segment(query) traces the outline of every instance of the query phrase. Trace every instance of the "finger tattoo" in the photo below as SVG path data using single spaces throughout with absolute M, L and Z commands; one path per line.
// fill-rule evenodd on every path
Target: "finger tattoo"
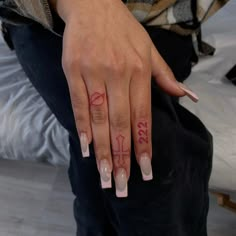
M 105 93 L 102 93 L 97 92 L 93 93 L 90 97 L 90 106 L 99 106 L 103 104 L 105 100 Z
M 116 164 L 117 167 L 125 167 L 126 165 L 126 159 L 128 158 L 130 154 L 130 151 L 127 147 L 127 149 L 124 148 L 124 143 L 125 137 L 121 134 L 116 137 L 117 147 L 118 147 L 117 150 L 113 150 L 114 164 Z
M 139 138 L 138 140 L 140 144 L 147 143 L 148 143 L 148 125 L 147 121 L 142 121 L 137 124 L 138 130 L 138 134 Z

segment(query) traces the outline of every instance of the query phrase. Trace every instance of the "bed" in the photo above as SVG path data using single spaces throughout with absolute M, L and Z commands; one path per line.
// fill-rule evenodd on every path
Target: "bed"
M 9 50 L 0 33 L 0 157 L 2 158 L 16 160 L 25 160 L 46 161 L 54 165 L 68 165 L 69 158 L 68 143 L 68 134 L 58 122 L 36 90 L 34 88 L 25 75 L 17 60 L 15 53 Z
M 214 136 L 214 154 L 213 169 L 210 184 L 210 190 L 216 194 L 221 205 L 236 210 L 236 205 L 230 198 L 236 191 L 236 112 L 236 87 L 230 81 L 225 78 L 225 74 L 236 64 L 236 3 L 232 0 L 226 7 L 221 10 L 206 23 L 203 25 L 203 39 L 216 48 L 215 56 L 201 58 L 198 64 L 193 67 L 193 72 L 185 83 L 200 96 L 200 101 L 196 105 L 185 98 L 181 99 L 181 104 L 199 117 L 206 125 Z M 9 50 L 0 35 L 0 158 L 16 160 L 25 160 L 46 161 L 54 165 L 68 165 L 69 160 L 68 141 L 68 134 L 57 121 L 37 92 L 26 77 L 17 61 L 15 54 Z

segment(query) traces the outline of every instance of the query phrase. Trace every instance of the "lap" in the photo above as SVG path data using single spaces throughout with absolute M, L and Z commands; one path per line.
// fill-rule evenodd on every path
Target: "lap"
M 129 182 L 129 197 L 124 199 L 115 198 L 115 189 L 102 190 L 100 186 L 100 179 L 96 166 L 95 157 L 92 145 L 90 145 L 91 158 L 83 159 L 82 157 L 74 120 L 67 83 L 61 67 L 62 39 L 36 24 L 24 26 L 9 26 L 10 34 L 20 62 L 29 78 L 58 120 L 68 131 L 70 135 L 70 149 L 71 157 L 69 175 L 73 192 L 77 198 L 75 202 L 75 217 L 77 221 L 80 235 L 111 235 L 112 230 L 119 232 L 121 236 L 152 235 L 159 236 L 168 235 L 183 236 L 206 235 L 206 220 L 208 208 L 208 182 L 211 169 L 211 159 L 212 155 L 211 136 L 201 122 L 194 116 L 183 108 L 175 100 L 163 93 L 153 82 L 152 89 L 152 115 L 153 125 L 152 129 L 153 159 L 152 163 L 154 179 L 149 182 L 143 182 L 139 168 L 136 162 L 133 147 L 131 158 L 131 176 Z M 173 70 L 177 78 L 184 79 L 190 72 L 192 51 L 190 40 L 162 30 L 150 28 L 149 33 L 158 49 Z M 185 51 L 180 55 L 180 49 L 185 45 Z

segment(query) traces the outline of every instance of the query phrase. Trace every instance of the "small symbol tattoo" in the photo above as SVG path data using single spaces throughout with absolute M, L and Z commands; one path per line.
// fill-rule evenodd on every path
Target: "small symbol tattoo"
M 129 149 L 125 150 L 124 149 L 124 141 L 125 137 L 121 135 L 120 135 L 116 137 L 117 143 L 118 144 L 118 148 L 117 150 L 113 150 L 113 157 L 117 158 L 117 162 L 119 166 L 121 166 L 125 167 L 125 157 L 129 157 L 130 153 Z
M 92 94 L 90 98 L 90 106 L 99 106 L 103 104 L 105 99 L 105 93 L 102 93 L 96 92 Z
M 139 138 L 138 140 L 140 144 L 147 143 L 148 143 L 148 126 L 147 122 L 139 122 L 137 126 L 138 126 L 138 132 Z

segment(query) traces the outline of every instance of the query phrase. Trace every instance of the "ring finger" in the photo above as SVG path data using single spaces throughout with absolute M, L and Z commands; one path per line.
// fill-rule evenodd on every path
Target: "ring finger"
M 89 80 L 90 82 L 87 86 L 89 97 L 90 116 L 91 122 L 93 140 L 95 153 L 97 164 L 98 169 L 100 173 L 101 183 L 102 188 L 111 188 L 111 181 L 112 163 L 110 145 L 109 125 L 108 118 L 107 97 L 105 87 L 103 83 L 97 79 L 95 80 Z

